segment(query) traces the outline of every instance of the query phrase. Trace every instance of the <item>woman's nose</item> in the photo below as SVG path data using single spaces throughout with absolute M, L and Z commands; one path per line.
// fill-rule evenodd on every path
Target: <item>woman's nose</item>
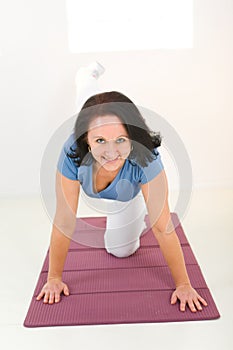
M 107 142 L 105 151 L 105 155 L 109 156 L 108 157 L 108 158 L 113 159 L 118 155 L 118 151 L 116 143 L 114 141 L 111 141 Z

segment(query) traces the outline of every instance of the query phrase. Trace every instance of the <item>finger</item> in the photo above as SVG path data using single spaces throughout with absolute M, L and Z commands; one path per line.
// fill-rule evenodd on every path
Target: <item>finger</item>
M 196 312 L 197 311 L 194 305 L 194 303 L 192 299 L 191 298 L 188 302 L 189 307 L 192 312 Z
M 208 306 L 208 304 L 205 299 L 203 299 L 199 294 L 198 297 L 199 301 L 201 301 L 201 302 L 204 306 Z
M 175 304 L 177 301 L 177 295 L 174 293 L 173 292 L 171 299 L 171 304 Z
M 49 304 L 53 304 L 54 300 L 55 293 L 54 292 L 50 292 L 49 300 Z
M 40 299 L 44 296 L 45 292 L 43 291 L 41 291 L 37 297 L 36 300 L 42 300 Z
M 68 285 L 65 285 L 63 291 L 66 296 L 70 295 L 69 294 L 69 290 L 67 286 Z
M 202 307 L 199 301 L 197 300 L 199 299 L 195 299 L 194 302 L 196 306 L 196 308 L 200 311 L 202 311 Z
M 48 303 L 49 299 L 49 292 L 46 292 L 44 296 L 44 300 L 43 301 L 44 303 Z
M 55 303 L 58 303 L 60 300 L 60 293 L 59 292 L 55 292 Z
M 185 311 L 186 303 L 185 301 L 181 300 L 180 305 L 180 311 L 184 312 Z

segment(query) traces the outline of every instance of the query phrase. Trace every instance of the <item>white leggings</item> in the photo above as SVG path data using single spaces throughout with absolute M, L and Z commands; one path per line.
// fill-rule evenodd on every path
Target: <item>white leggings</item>
M 143 231 L 146 227 L 144 219 L 145 218 L 146 210 L 145 202 L 140 192 L 136 197 L 131 200 L 127 202 L 111 201 L 108 205 L 106 228 L 104 238 L 105 248 L 107 252 L 119 258 L 131 256 L 139 247 L 140 245 L 140 237 Z
M 107 217 L 106 230 L 104 236 L 104 244 L 107 252 L 119 258 L 131 256 L 140 246 L 140 237 L 146 226 L 144 219 L 146 212 L 145 202 L 140 192 L 135 198 L 127 202 L 122 202 L 115 200 L 105 200 Z M 98 80 L 91 76 L 88 68 L 81 67 L 77 73 L 76 77 L 77 101 L 77 110 L 78 113 L 81 107 L 90 96 L 102 92 L 98 84 Z

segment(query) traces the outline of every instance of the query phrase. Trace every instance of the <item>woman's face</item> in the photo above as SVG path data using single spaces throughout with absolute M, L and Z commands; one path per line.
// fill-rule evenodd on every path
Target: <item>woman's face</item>
M 131 142 L 128 137 L 129 136 L 121 121 L 117 116 L 113 115 L 108 115 L 104 116 L 99 116 L 92 120 L 89 125 L 89 129 L 87 135 L 87 142 L 91 150 L 94 159 L 98 162 L 100 166 L 104 167 L 107 171 L 115 171 L 122 167 L 131 150 Z

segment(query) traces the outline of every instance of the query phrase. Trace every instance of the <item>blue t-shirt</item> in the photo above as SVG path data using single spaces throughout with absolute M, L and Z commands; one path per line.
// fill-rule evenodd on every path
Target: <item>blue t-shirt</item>
M 133 160 L 126 159 L 124 164 L 110 185 L 103 190 L 97 193 L 93 191 L 92 171 L 93 169 L 92 164 L 88 165 L 83 165 L 77 166 L 74 161 L 74 159 L 66 155 L 71 153 L 70 147 L 74 148 L 75 140 L 72 133 L 65 143 L 63 147 L 57 164 L 57 168 L 61 174 L 70 179 L 79 181 L 85 193 L 89 196 L 95 198 L 99 198 L 112 199 L 120 201 L 128 201 L 135 197 L 139 193 L 141 184 L 144 184 L 150 181 L 158 175 L 164 168 L 160 155 L 156 147 L 154 158 L 146 167 L 142 167 Z

